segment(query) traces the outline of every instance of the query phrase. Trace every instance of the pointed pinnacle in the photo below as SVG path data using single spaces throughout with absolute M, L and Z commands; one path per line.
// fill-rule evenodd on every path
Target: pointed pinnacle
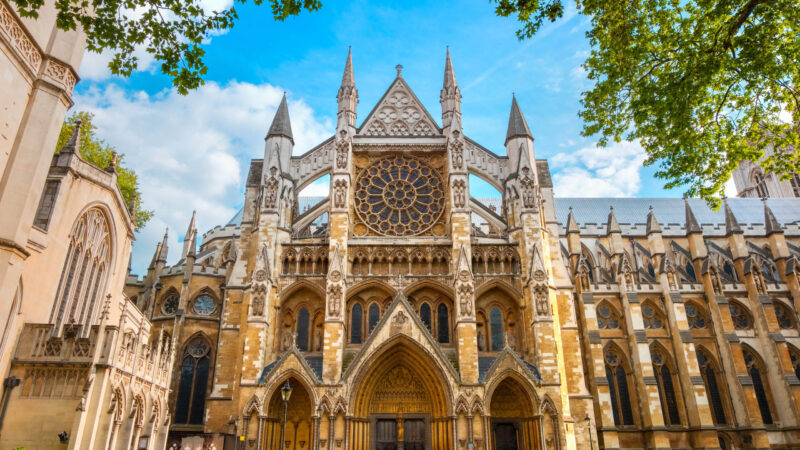
M 647 217 L 646 234 L 647 235 L 654 233 L 661 233 L 661 229 L 659 224 L 655 216 L 652 205 L 650 207 L 649 212 Z
M 516 100 L 515 96 L 512 93 L 512 102 L 507 131 L 506 143 L 511 139 L 515 137 L 527 137 L 532 138 L 532 134 Z
M 166 262 L 168 253 L 168 243 L 167 245 L 168 237 L 168 228 L 167 228 L 164 235 L 163 240 L 160 247 L 158 256 L 157 261 L 161 261 Z
M 453 68 L 449 51 L 449 47 L 447 48 L 445 70 L 443 84 L 443 88 L 446 90 L 453 87 L 457 87 L 457 83 Z
M 75 127 L 69 139 L 66 144 L 61 148 L 59 153 L 77 153 L 80 151 L 81 143 L 80 134 L 82 126 L 82 120 L 76 120 Z
M 574 216 L 572 207 L 570 205 L 569 210 L 569 212 L 567 220 L 567 233 L 579 233 L 579 228 Z
M 767 236 L 778 233 L 783 233 L 782 227 L 775 217 L 773 213 L 769 207 L 766 200 L 763 201 L 764 206 L 765 222 L 765 228 Z
M 352 58 L 352 54 L 351 47 L 349 47 L 344 71 L 341 86 L 344 87 L 355 87 L 354 74 L 353 69 Z
M 621 229 L 619 224 L 615 216 L 614 212 L 613 207 L 610 207 L 610 212 L 608 216 L 607 229 L 607 234 L 616 233 L 621 233 Z
M 293 136 L 291 126 L 286 97 L 285 92 L 274 117 L 267 135 L 267 139 L 271 136 L 283 136 L 288 138 L 294 144 Z
M 192 216 L 189 224 L 187 228 L 187 231 L 184 237 L 188 239 L 195 228 L 196 214 L 196 210 L 193 210 Z
M 743 232 L 729 205 L 727 200 L 725 200 L 724 203 L 725 218 L 726 232 L 726 236 L 729 236 L 733 234 L 739 234 L 743 233 Z
M 687 234 L 702 233 L 702 229 L 699 224 L 693 213 L 688 201 L 688 199 L 684 199 L 685 207 L 685 225 Z

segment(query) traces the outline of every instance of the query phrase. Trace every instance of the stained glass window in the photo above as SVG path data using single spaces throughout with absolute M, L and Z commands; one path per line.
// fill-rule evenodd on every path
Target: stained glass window
M 370 334 L 371 334 L 378 322 L 380 318 L 380 307 L 376 303 L 372 303 L 369 308 L 368 319 L 368 330 Z
M 357 303 L 353 305 L 351 312 L 351 337 L 350 342 L 353 344 L 362 344 L 362 316 L 363 312 L 362 308 L 360 304 Z
M 612 309 L 611 307 L 606 304 L 601 304 L 597 310 L 597 314 L 598 328 L 603 329 L 615 329 L 619 328 L 619 319 L 616 313 Z
M 794 315 L 785 305 L 781 303 L 777 300 L 773 300 L 773 305 L 777 321 L 781 329 L 790 329 L 794 328 L 794 321 L 793 317 Z
M 438 341 L 441 343 L 449 343 L 449 319 L 448 308 L 444 303 L 440 303 L 437 309 L 437 315 Z
M 666 357 L 658 349 L 651 351 L 651 359 L 655 367 L 655 371 L 662 408 L 662 413 L 666 424 L 671 425 L 680 425 L 680 419 L 671 371 L 666 364 Z
M 650 329 L 663 329 L 664 327 L 663 317 L 661 315 L 655 308 L 651 303 L 647 302 L 642 305 L 642 312 L 644 323 L 645 328 Z
M 687 262 L 685 266 L 685 268 L 688 278 L 689 281 L 693 283 L 697 281 L 696 275 L 694 267 L 691 262 Z
M 420 316 L 421 320 L 428 330 L 430 332 L 432 328 L 431 327 L 432 324 L 431 319 L 431 309 L 428 303 L 423 303 L 420 308 Z
M 742 306 L 733 302 L 729 302 L 729 309 L 734 326 L 737 329 L 750 329 L 752 326 L 752 322 L 748 314 Z
M 688 323 L 690 328 L 697 329 L 701 329 L 706 328 L 707 322 L 705 318 L 697 306 L 691 303 L 687 303 L 685 309 Z
M 204 408 L 210 363 L 209 349 L 204 340 L 197 338 L 186 347 L 182 364 L 176 402 L 175 419 L 175 424 L 203 424 Z
M 308 309 L 302 306 L 298 313 L 296 336 L 296 345 L 300 351 L 309 351 L 309 329 L 310 315 Z
M 701 372 L 710 400 L 714 417 L 715 424 L 727 424 L 725 415 L 716 372 L 703 352 L 698 350 L 696 353 Z
M 744 360 L 748 369 L 748 372 L 751 378 L 756 396 L 763 424 L 772 424 L 773 421 L 766 392 L 766 388 L 760 372 L 760 369 L 756 361 L 756 359 L 749 351 L 742 349 Z
M 502 313 L 498 307 L 492 307 L 490 311 L 490 321 L 491 343 L 491 347 L 492 351 L 498 351 L 502 350 L 504 346 L 503 325 Z
M 610 351 L 605 354 L 606 368 L 606 374 L 609 384 L 609 391 L 612 402 L 612 411 L 614 419 L 615 426 L 626 425 L 633 425 L 633 417 L 629 394 L 627 376 L 624 369 L 621 365 L 621 358 L 615 351 Z
M 214 300 L 211 296 L 207 295 L 201 295 L 195 300 L 193 305 L 193 309 L 196 314 L 203 315 L 211 315 L 216 309 L 216 305 Z
M 179 297 L 175 294 L 170 294 L 164 302 L 162 306 L 162 313 L 169 315 L 174 314 L 177 310 L 179 303 Z

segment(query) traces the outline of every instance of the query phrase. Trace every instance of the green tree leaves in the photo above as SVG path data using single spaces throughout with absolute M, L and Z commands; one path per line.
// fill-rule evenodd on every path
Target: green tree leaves
M 591 29 L 586 33 L 593 50 L 583 65 L 594 87 L 582 95 L 583 135 L 598 135 L 600 146 L 612 141 L 639 140 L 648 155 L 645 165 L 658 164 L 656 176 L 666 181 L 666 188 L 684 187 L 688 196 L 700 196 L 716 206 L 732 171 L 744 160 L 759 161 L 767 148 L 777 149 L 761 161 L 762 166 L 786 179 L 794 172 L 800 172 L 798 115 L 800 111 L 800 10 L 794 0 L 638 0 L 630 1 L 578 0 L 577 5 L 581 13 L 591 18 Z M 499 14 L 506 16 L 516 11 L 524 27 L 517 33 L 520 38 L 532 37 L 544 19 L 557 20 L 561 1 L 497 0 Z
M 65 121 L 62 127 L 56 147 L 55 154 L 67 143 L 75 128 L 76 122 L 80 120 L 82 124 L 80 135 L 80 155 L 83 159 L 97 167 L 103 169 L 107 167 L 113 156 L 114 149 L 96 136 L 96 127 L 92 124 L 93 114 L 86 112 L 79 111 L 71 114 Z M 150 219 L 154 215 L 152 211 L 142 209 L 138 202 L 140 194 L 137 175 L 133 170 L 124 166 L 124 154 L 117 154 L 117 163 L 116 167 L 118 187 L 125 201 L 128 206 L 135 198 L 136 202 L 135 218 L 136 231 L 140 230 Z
M 160 63 L 160 70 L 172 78 L 174 86 L 182 95 L 202 85 L 207 69 L 203 59 L 205 53 L 201 45 L 215 33 L 232 28 L 238 16 L 234 7 L 219 11 L 206 12 L 199 0 L 56 0 L 57 16 L 57 26 L 64 30 L 75 30 L 79 26 L 86 32 L 88 49 L 97 52 L 110 49 L 115 54 L 108 66 L 114 74 L 128 76 L 136 69 L 138 61 L 134 53 L 137 47 L 142 47 Z M 269 0 L 275 20 L 284 20 L 290 16 L 299 14 L 302 10 L 315 11 L 321 7 L 320 0 Z M 45 0 L 12 0 L 21 16 L 36 18 Z M 264 0 L 254 0 L 256 4 L 261 4 Z M 236 0 L 242 3 L 246 0 Z

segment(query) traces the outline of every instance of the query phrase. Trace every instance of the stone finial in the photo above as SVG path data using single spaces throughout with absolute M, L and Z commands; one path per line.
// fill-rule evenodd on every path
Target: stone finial
M 684 198 L 685 210 L 685 225 L 687 234 L 702 233 L 702 229 L 699 224 L 693 213 L 688 201 L 688 199 Z
M 607 234 L 616 233 L 621 233 L 622 232 L 619 224 L 615 216 L 613 206 L 611 206 L 610 211 L 608 216 L 607 227 Z
M 104 170 L 107 172 L 111 173 L 115 173 L 118 162 L 119 157 L 117 152 L 112 152 L 111 157 L 106 168 Z
M 725 224 L 726 228 L 726 236 L 729 236 L 733 234 L 741 234 L 744 232 L 741 228 L 726 199 L 724 202 Z
M 767 203 L 766 199 L 763 199 L 765 219 L 765 231 L 768 236 L 774 234 L 779 233 L 783 233 L 782 227 L 775 217 L 773 213 Z
M 652 206 L 650 206 L 648 216 L 647 215 L 646 234 L 648 236 L 653 233 L 661 233 L 661 229 L 659 224 L 655 216 L 654 211 Z
M 402 78 L 402 74 L 403 66 L 400 64 L 399 64 L 395 66 L 395 68 L 397 72 L 397 78 Z
M 573 209 L 570 205 L 569 210 L 569 212 L 567 220 L 567 225 L 566 230 L 568 234 L 573 233 L 579 233 L 579 228 L 577 223 L 574 217 L 573 210 Z

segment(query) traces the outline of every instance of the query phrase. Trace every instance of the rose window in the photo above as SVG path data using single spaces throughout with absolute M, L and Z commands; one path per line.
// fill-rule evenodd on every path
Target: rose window
M 398 156 L 376 161 L 361 173 L 355 188 L 355 208 L 358 215 L 371 230 L 382 235 L 400 236 L 417 235 L 427 231 L 438 221 L 445 209 L 445 198 L 442 180 L 437 172 L 425 163 L 414 158 Z

